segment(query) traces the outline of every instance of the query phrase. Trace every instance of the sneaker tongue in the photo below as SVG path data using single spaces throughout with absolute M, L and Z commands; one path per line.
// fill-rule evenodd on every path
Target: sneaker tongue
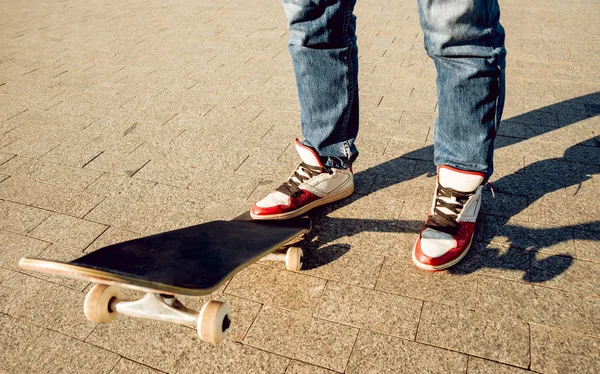
M 448 187 L 461 192 L 473 192 L 483 183 L 484 177 L 484 173 L 464 171 L 452 168 L 445 165 L 441 165 L 438 170 L 438 182 L 444 187 Z
M 311 148 L 303 144 L 297 139 L 295 139 L 295 143 L 296 149 L 299 155 L 303 162 L 311 166 L 318 167 L 323 167 L 323 166 L 316 152 Z

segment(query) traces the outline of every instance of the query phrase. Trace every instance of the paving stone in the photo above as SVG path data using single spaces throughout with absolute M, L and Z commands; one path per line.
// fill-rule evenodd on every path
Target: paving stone
M 16 368 L 24 364 L 21 361 L 23 353 L 28 351 L 26 349 L 37 341 L 44 331 L 42 327 L 32 324 L 27 323 L 19 319 L 4 314 L 0 314 L 0 346 L 3 353 L 0 357 L 0 365 L 5 371 L 9 368 L 16 370 Z
M 532 259 L 531 268 L 531 281 L 540 283 L 545 286 L 575 292 L 596 296 L 600 296 L 600 278 L 595 275 L 600 273 L 600 264 L 581 260 L 574 260 L 570 257 L 549 255 L 541 253 L 537 253 Z
M 521 319 L 525 321 L 547 326 L 564 329 L 576 332 L 585 333 L 587 329 L 584 299 L 581 295 L 569 293 L 563 291 L 492 278 L 483 277 L 479 278 L 478 290 L 477 311 L 485 313 Z
M 15 155 L 13 154 L 4 153 L 0 153 L 0 165 L 2 165 L 6 163 L 8 161 L 15 157 Z
M 145 233 L 159 212 L 145 204 L 130 201 L 122 198 L 107 198 L 87 214 L 84 219 L 112 226 L 120 229 L 137 233 Z
M 51 212 L 20 204 L 15 203 L 8 201 L 2 201 L 0 204 L 0 228 L 4 230 L 10 231 L 24 235 L 37 226 L 51 215 Z
M 110 373 L 111 374 L 126 374 L 130 373 L 149 374 L 157 374 L 162 372 L 149 367 L 127 359 L 122 357 Z
M 271 352 L 337 371 L 343 371 L 346 365 L 358 332 L 357 329 L 310 317 L 306 315 L 266 306 L 265 305 L 242 343 Z
M 455 275 L 445 272 L 438 272 L 432 273 L 419 270 L 413 265 L 409 255 L 401 258 L 386 258 L 378 278 L 376 288 L 374 289 L 403 296 L 455 306 L 471 309 L 475 308 L 476 299 L 477 279 L 475 275 Z
M 461 262 L 448 270 L 449 273 L 458 275 L 475 273 L 477 274 L 518 281 L 527 281 L 530 277 L 530 257 L 532 254 L 530 251 L 512 246 L 504 246 L 486 243 L 474 242 L 471 246 L 469 252 Z
M 482 359 L 475 357 L 469 357 L 468 365 L 467 374 L 520 374 L 533 373 L 528 370 L 524 370 L 516 367 L 507 365 L 492 361 Z
M 157 321 L 147 320 L 120 315 L 114 321 L 105 325 L 98 325 L 85 340 L 86 342 L 129 358 L 135 361 L 163 371 L 170 371 L 173 367 L 178 356 L 187 348 L 198 343 L 197 333 L 193 329 L 178 325 Z
M 600 369 L 600 340 L 581 335 L 574 334 L 563 330 L 558 330 L 536 325 L 531 325 L 531 369 L 536 372 L 553 373 L 568 373 L 572 372 L 583 373 L 597 373 Z
M 39 239 L 77 249 L 82 251 L 108 228 L 104 225 L 56 213 L 49 217 L 28 234 L 28 235 Z
M 387 334 L 407 339 L 414 340 L 423 303 L 422 301 L 348 285 L 331 281 L 327 284 L 314 315 L 316 317 L 343 324 Z
M 10 232 L 0 230 L 0 243 L 2 243 L 2 248 L 0 251 L 0 265 L 14 270 L 18 270 L 18 262 L 21 257 L 34 257 L 38 255 L 46 248 L 50 245 L 50 243 Z
M 51 329 L 82 340 L 94 329 L 95 324 L 87 320 L 83 314 L 83 306 L 85 294 L 27 275 L 16 273 L 7 280 L 3 282 L 0 288 L 0 300 L 1 312 Z
M 93 243 L 88 246 L 85 250 L 85 252 L 89 253 L 103 247 L 118 243 L 135 239 L 141 236 L 140 235 L 132 232 L 112 227 L 110 227 L 99 236 L 95 239 Z
M 227 341 L 215 346 L 207 343 L 194 341 L 178 358 L 171 372 L 176 373 L 234 373 L 238 372 L 251 373 L 284 373 L 289 362 L 287 358 L 233 342 Z
M 38 158 L 42 156 L 58 146 L 60 142 L 54 141 L 39 140 L 35 140 L 25 139 L 21 138 L 12 142 L 3 148 L 1 152 L 15 154 L 21 156 L 34 158 Z
M 110 173 L 129 177 L 133 176 L 151 160 L 145 155 L 132 155 L 110 152 L 103 152 L 85 165 L 85 169 L 97 170 Z
M 139 201 L 154 187 L 156 183 L 128 177 L 106 173 L 103 175 L 88 187 L 86 188 L 86 192 L 92 193 L 97 195 L 111 197 L 120 197 L 135 201 Z
M 20 352 L 20 360 L 11 363 L 16 372 L 31 373 L 38 373 L 59 372 L 63 373 L 102 372 L 109 372 L 116 364 L 120 357 L 116 354 L 107 351 L 81 341 L 50 330 L 44 330 L 35 340 L 35 342 L 31 344 Z
M 434 373 L 465 372 L 467 365 L 467 356 L 459 353 L 413 342 L 364 330 L 361 330 L 353 350 L 346 372 L 350 374 L 373 373 Z
M 573 256 L 578 259 L 580 259 L 597 262 L 600 257 L 600 233 L 596 232 L 587 231 L 579 230 L 574 230 L 574 245 Z
M 348 246 L 330 245 L 322 245 L 317 247 L 303 247 L 305 260 L 303 264 L 302 273 L 313 276 L 368 288 L 374 288 L 384 259 L 384 256 L 374 255 L 349 249 Z
M 57 164 L 52 162 L 37 160 L 25 159 L 30 161 L 12 172 L 11 175 L 21 175 L 32 179 L 36 181 L 60 186 L 76 190 L 83 190 L 99 178 L 103 172 L 78 168 Z M 7 166 L 11 161 L 2 166 Z M 25 158 L 15 158 L 14 160 Z
M 0 183 L 0 198 L 23 204 L 78 217 L 82 217 L 102 201 L 103 197 L 78 191 L 72 190 L 58 186 L 53 186 L 36 182 L 28 178 L 20 177 L 12 177 Z
M 287 374 L 334 374 L 335 372 L 324 368 L 312 365 L 297 361 L 292 360 L 285 372 Z
M 249 267 L 235 276 L 229 284 L 225 292 L 228 294 L 234 295 L 259 302 L 309 314 L 313 312 L 322 293 L 326 282 L 325 280 L 312 277 L 302 274 L 274 268 L 258 264 Z
M 600 337 L 600 299 L 596 298 L 586 298 L 585 303 L 586 301 L 586 313 L 588 321 L 588 334 L 598 337 Z
M 521 367 L 527 368 L 530 362 L 529 353 L 529 327 L 527 323 L 514 319 L 482 313 L 430 303 L 425 303 L 421 316 L 417 338 L 418 342 L 429 344 Z

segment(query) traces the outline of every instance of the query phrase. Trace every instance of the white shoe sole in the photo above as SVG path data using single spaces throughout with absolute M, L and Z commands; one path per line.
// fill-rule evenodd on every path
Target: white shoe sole
M 254 215 L 251 211 L 250 213 L 251 217 L 256 220 L 282 220 L 294 218 L 300 216 L 313 209 L 317 207 L 331 203 L 345 198 L 351 195 L 354 191 L 354 184 L 352 187 L 346 190 L 321 198 L 303 206 L 293 211 L 288 212 L 279 214 L 269 215 Z
M 474 235 L 474 232 L 467 247 L 460 256 L 453 260 L 445 264 L 440 265 L 436 266 L 424 264 L 419 262 L 416 258 L 415 251 L 416 253 L 416 241 L 413 248 L 412 255 L 412 260 L 415 265 L 419 268 L 423 270 L 432 271 L 438 271 L 447 269 L 455 265 L 463 259 L 469 251 L 471 246 Z

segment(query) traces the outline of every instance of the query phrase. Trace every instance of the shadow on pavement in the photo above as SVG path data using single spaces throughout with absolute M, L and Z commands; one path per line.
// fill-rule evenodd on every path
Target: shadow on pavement
M 523 280 L 531 282 L 543 282 L 562 274 L 573 262 L 572 255 L 565 253 L 549 255 L 539 261 L 536 257 L 538 251 L 573 239 L 573 229 L 600 231 L 600 221 L 577 225 L 542 228 L 529 228 L 508 224 L 510 217 L 499 217 L 483 208 L 479 226 L 471 251 L 460 264 L 448 271 L 453 274 L 466 274 L 485 268 L 524 271 Z M 337 242 L 343 238 L 366 232 L 415 233 L 415 238 L 424 221 L 404 220 L 383 220 L 332 218 L 326 215 L 376 191 L 407 181 L 425 174 L 415 173 L 411 175 L 399 172 L 406 163 L 406 159 L 431 160 L 434 146 L 430 145 L 407 153 L 397 158 L 359 172 L 355 175 L 357 183 L 371 183 L 370 188 L 361 188 L 366 194 L 355 193 L 352 197 L 315 211 L 312 215 L 315 222 L 315 230 L 305 239 L 308 243 L 305 269 L 312 269 L 336 260 L 350 250 L 350 245 Z M 513 174 L 502 177 L 493 183 L 494 190 L 509 195 L 527 196 L 527 202 L 509 212 L 514 216 L 545 195 L 570 186 L 576 186 L 589 179 L 600 171 L 600 159 L 585 154 L 597 150 L 600 143 L 600 135 L 567 148 L 563 157 L 538 161 L 527 166 Z M 496 149 L 515 144 L 600 114 L 600 91 L 531 111 L 505 120 L 526 127 L 535 126 L 535 135 L 528 138 L 516 138 L 503 136 L 503 144 L 497 144 Z M 489 244 L 499 234 L 508 237 L 508 249 L 506 242 L 501 246 Z M 552 115 L 560 117 L 559 126 L 548 127 L 545 121 Z M 435 185 L 432 179 L 431 192 Z M 566 204 L 563 200 L 555 204 Z

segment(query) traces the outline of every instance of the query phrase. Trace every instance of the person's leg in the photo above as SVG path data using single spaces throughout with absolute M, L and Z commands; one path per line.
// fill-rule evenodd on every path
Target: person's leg
M 289 35 L 289 50 L 291 54 L 295 73 L 301 112 L 302 131 L 305 138 L 302 142 L 296 140 L 296 147 L 302 162 L 286 182 L 255 204 L 250 213 L 253 219 L 286 219 L 299 216 L 318 206 L 339 200 L 352 194 L 354 187 L 351 165 L 358 155 L 354 142 L 358 132 L 358 61 L 355 32 L 356 20 L 353 14 L 355 0 L 312 1 L 308 0 L 282 0 L 288 21 Z
M 358 155 L 354 142 L 358 132 L 359 111 L 358 94 L 358 57 L 355 32 L 356 20 L 353 11 L 356 0 L 317 1 L 303 0 L 283 0 L 283 6 L 288 20 L 289 38 L 288 46 L 293 62 L 300 105 L 302 129 L 305 139 L 303 143 L 315 149 L 326 166 L 338 168 L 348 168 Z
M 419 12 L 427 53 L 434 61 L 437 71 L 438 109 L 439 114 L 436 123 L 434 137 L 434 160 L 437 165 L 447 165 L 464 170 L 484 172 L 488 178 L 493 170 L 493 143 L 500 120 L 504 101 L 504 69 L 505 65 L 504 30 L 499 22 L 500 12 L 497 0 L 419 0 Z
M 493 171 L 493 155 L 494 141 L 500 120 L 504 101 L 504 71 L 505 65 L 504 30 L 499 22 L 500 13 L 497 0 L 419 0 L 419 13 L 424 34 L 426 51 L 434 61 L 437 71 L 438 113 L 434 133 L 434 161 L 438 168 L 438 177 L 432 210 L 413 250 L 413 261 L 418 267 L 428 270 L 440 270 L 452 266 L 463 258 L 470 246 L 480 205 L 482 184 L 489 178 Z

